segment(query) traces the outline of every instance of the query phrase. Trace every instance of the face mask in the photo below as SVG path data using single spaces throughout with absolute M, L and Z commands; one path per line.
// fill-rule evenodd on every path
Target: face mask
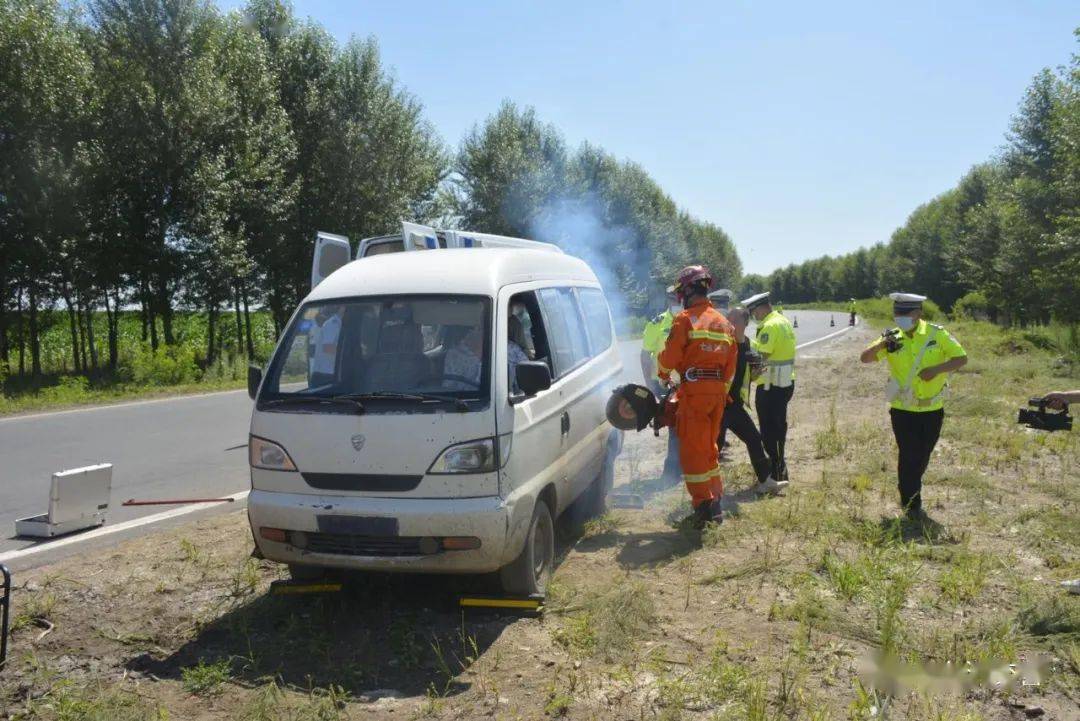
M 910 316 L 895 316 L 894 320 L 897 326 L 904 331 L 908 331 L 915 327 L 916 320 Z

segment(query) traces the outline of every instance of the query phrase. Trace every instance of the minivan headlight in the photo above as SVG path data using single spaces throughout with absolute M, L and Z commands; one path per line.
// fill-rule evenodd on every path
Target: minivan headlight
M 454 445 L 445 449 L 434 462 L 427 473 L 433 474 L 472 474 L 492 472 L 502 467 L 510 456 L 512 433 L 495 438 L 483 438 Z
M 256 468 L 279 471 L 297 471 L 296 467 L 286 451 L 282 446 L 265 439 L 254 436 L 249 436 L 249 462 L 252 467 Z

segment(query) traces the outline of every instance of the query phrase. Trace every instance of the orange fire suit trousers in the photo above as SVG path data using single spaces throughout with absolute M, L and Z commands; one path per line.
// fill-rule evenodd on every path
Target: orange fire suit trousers
M 702 503 L 720 498 L 723 493 L 723 484 L 720 472 L 717 440 L 721 426 L 726 397 L 722 394 L 695 393 L 685 395 L 679 399 L 676 418 L 676 430 L 679 440 L 679 453 L 684 481 L 695 508 Z

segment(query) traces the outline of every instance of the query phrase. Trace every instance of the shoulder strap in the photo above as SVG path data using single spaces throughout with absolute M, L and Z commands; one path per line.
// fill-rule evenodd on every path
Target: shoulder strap
M 913 363 L 910 371 L 905 383 L 904 389 L 909 392 L 910 390 L 922 360 L 931 343 L 935 338 L 940 326 L 929 324 L 932 329 L 928 334 L 926 340 L 920 349 Z

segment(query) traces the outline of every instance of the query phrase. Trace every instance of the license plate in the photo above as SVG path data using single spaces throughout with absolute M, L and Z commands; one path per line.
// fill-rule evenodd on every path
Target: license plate
M 399 528 L 398 519 L 382 517 L 365 517 L 334 515 L 317 515 L 317 521 L 319 532 L 326 533 L 371 536 L 399 536 Z

